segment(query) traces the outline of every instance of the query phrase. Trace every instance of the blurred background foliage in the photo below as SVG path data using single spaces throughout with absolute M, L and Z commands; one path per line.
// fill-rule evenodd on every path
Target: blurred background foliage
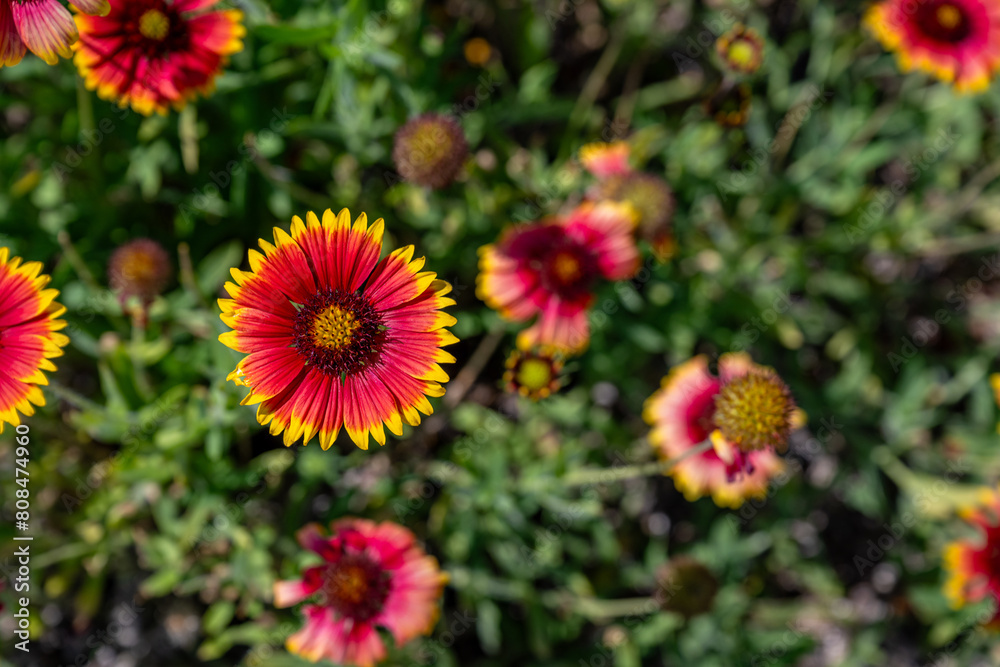
M 956 665 L 1000 661 L 992 636 L 973 628 L 974 609 L 952 612 L 940 593 L 942 545 L 962 533 L 953 511 L 974 486 L 997 482 L 997 410 L 986 379 L 997 353 L 1000 140 L 995 129 L 999 92 L 963 98 L 921 76 L 900 76 L 892 58 L 858 28 L 863 3 L 620 0 L 274 1 L 242 0 L 250 35 L 210 98 L 168 117 L 145 118 L 100 101 L 82 88 L 69 62 L 50 68 L 34 57 L 0 75 L 0 242 L 17 255 L 45 262 L 66 307 L 72 341 L 32 429 L 35 649 L 26 665 L 303 665 L 280 648 L 300 618 L 270 605 L 271 584 L 296 572 L 302 556 L 293 535 L 304 523 L 354 515 L 397 521 L 412 529 L 452 575 L 436 634 L 392 653 L 391 665 L 925 665 L 953 642 Z M 498 382 L 514 336 L 507 334 L 476 378 L 435 402 L 436 415 L 379 450 L 362 452 L 345 437 L 331 450 L 281 447 L 239 402 L 245 390 L 224 381 L 239 357 L 216 340 L 223 328 L 215 302 L 231 267 L 244 264 L 247 250 L 296 213 L 342 207 L 386 219 L 387 247 L 413 243 L 437 273 L 455 285 L 459 371 L 490 333 L 516 332 L 475 298 L 476 252 L 511 221 L 537 220 L 579 200 L 590 181 L 573 158 L 582 143 L 628 137 L 644 170 L 667 177 L 677 196 L 675 257 L 601 293 L 590 349 L 569 364 L 569 387 L 537 405 L 501 393 Z M 688 504 L 665 477 L 573 484 L 571 471 L 651 461 L 640 406 L 670 367 L 699 352 L 711 356 L 742 349 L 779 371 L 810 418 L 791 446 L 792 474 L 759 505 L 724 511 L 707 499 Z M 458 115 L 473 153 L 458 183 L 435 193 L 399 181 L 390 160 L 393 133 L 407 118 L 430 110 Z M 702 106 L 723 78 L 710 44 L 740 19 L 767 39 L 766 63 L 750 83 L 753 108 L 745 128 L 719 128 Z M 170 251 L 175 276 L 144 327 L 134 327 L 107 286 L 107 262 L 115 247 L 138 236 L 156 239 Z M 691 619 L 639 603 L 656 590 L 656 568 L 677 553 L 701 559 L 721 582 L 713 610 Z M 12 447 L 0 450 L 4 489 L 14 480 Z M 892 528 L 909 511 L 919 519 L 896 538 Z M 6 656 L 13 626 L 6 617 L 0 623 Z M 14 493 L 3 493 L 4 516 L 13 514 Z M 11 545 L 12 524 L 2 522 L 0 540 Z

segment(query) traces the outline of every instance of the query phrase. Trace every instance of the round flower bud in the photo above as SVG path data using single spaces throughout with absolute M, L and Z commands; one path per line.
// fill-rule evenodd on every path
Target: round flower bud
M 560 354 L 548 348 L 538 348 L 531 351 L 522 351 L 516 350 L 507 358 L 503 380 L 506 391 L 535 400 L 543 399 L 559 390 L 562 384 L 561 373 L 564 363 Z
M 119 247 L 111 256 L 108 267 L 108 274 L 110 287 L 118 293 L 123 306 L 130 297 L 137 297 L 144 306 L 150 304 L 163 290 L 171 278 L 171 267 L 168 254 L 161 245 L 151 239 L 141 238 L 129 242 Z
M 719 586 L 718 581 L 711 571 L 702 563 L 689 556 L 676 556 L 659 568 L 656 576 L 658 585 L 656 599 L 663 610 L 679 613 L 688 618 L 711 611 Z
M 665 180 L 653 174 L 633 172 L 628 174 L 613 176 L 601 183 L 598 192 L 599 197 L 630 204 L 638 215 L 638 235 L 652 245 L 658 256 L 668 256 L 672 247 L 671 222 L 676 207 L 673 192 Z
M 746 124 L 749 118 L 752 97 L 750 87 L 745 84 L 721 86 L 709 97 L 705 100 L 704 105 L 705 112 L 709 115 L 721 126 L 731 128 L 740 127 Z
M 741 24 L 737 25 L 716 40 L 716 50 L 725 65 L 732 71 L 744 74 L 751 74 L 757 71 L 763 62 L 764 42 L 758 32 Z
M 454 118 L 434 113 L 428 113 L 410 120 L 395 135 L 393 158 L 397 170 L 405 180 L 422 186 L 439 189 L 452 183 L 469 154 L 469 148 L 460 126 Z

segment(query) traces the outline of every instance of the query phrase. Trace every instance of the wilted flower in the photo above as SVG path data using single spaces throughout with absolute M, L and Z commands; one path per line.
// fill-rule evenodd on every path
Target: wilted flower
M 673 238 L 671 232 L 671 223 L 675 208 L 673 192 L 665 180 L 653 174 L 634 172 L 628 174 L 611 176 L 601 183 L 596 189 L 597 198 L 627 203 L 631 205 L 638 215 L 638 235 L 651 244 L 658 257 L 665 258 L 673 252 Z
M 704 105 L 705 110 L 720 126 L 733 128 L 745 125 L 749 118 L 752 97 L 750 87 L 745 84 L 723 84 L 712 95 L 705 100 Z
M 533 350 L 525 351 L 514 350 L 507 359 L 503 380 L 506 390 L 534 400 L 544 399 L 559 390 L 562 382 L 560 375 L 564 365 L 563 356 L 553 349 L 542 347 Z
M 469 154 L 468 145 L 461 127 L 455 119 L 441 114 L 429 113 L 412 119 L 396 132 L 394 143 L 393 158 L 397 171 L 408 181 L 427 187 L 439 189 L 452 183 Z
M 43 265 L 38 262 L 27 262 L 22 265 L 19 257 L 9 258 L 9 248 L 0 247 L 0 367 L 3 371 L 0 375 L 0 434 L 6 423 L 16 426 L 20 424 L 19 412 L 27 416 L 34 415 L 34 406 L 45 406 L 45 398 L 38 385 L 48 385 L 48 380 L 42 371 L 54 371 L 57 367 L 49 360 L 63 355 L 62 349 L 70 340 L 58 331 L 66 327 L 66 322 L 58 319 L 67 309 L 54 301 L 60 292 L 54 289 L 44 289 L 51 279 L 48 275 L 39 275 Z
M 711 439 L 713 448 L 688 457 L 675 464 L 667 473 L 690 502 L 710 493 L 717 505 L 737 508 L 748 498 L 765 496 L 770 479 L 784 470 L 784 465 L 774 449 L 785 450 L 789 430 L 793 427 L 794 405 L 783 384 L 771 370 L 754 364 L 746 353 L 724 354 L 719 358 L 719 378 L 709 374 L 706 356 L 698 356 L 673 369 L 663 380 L 662 386 L 646 401 L 643 418 L 653 427 L 648 438 L 662 460 L 675 458 Z
M 994 614 L 987 624 L 991 628 L 1000 630 L 1000 607 L 996 606 L 1000 601 L 1000 563 L 997 558 L 1000 553 L 1000 492 L 996 489 L 984 489 L 980 492 L 977 504 L 963 509 L 960 514 L 965 521 L 979 530 L 979 540 L 961 540 L 950 543 L 945 549 L 943 560 L 944 569 L 949 575 L 943 591 L 955 609 L 992 597 L 994 605 Z
M 593 288 L 598 279 L 619 280 L 631 277 L 639 267 L 639 254 L 632 235 L 636 215 L 630 206 L 611 202 L 597 204 L 585 203 L 566 216 L 530 225 L 520 225 L 505 230 L 498 243 L 480 248 L 480 273 L 477 279 L 477 296 L 510 321 L 527 321 L 537 316 L 536 322 L 517 337 L 521 350 L 544 344 L 571 353 L 584 349 L 590 340 L 587 312 L 594 300 Z
M 111 0 L 111 12 L 102 18 L 77 15 L 76 20 L 80 33 L 74 61 L 88 89 L 96 89 L 98 96 L 146 115 L 156 112 L 164 114 L 172 107 L 179 110 L 199 94 L 208 94 L 214 90 L 215 80 L 231 55 L 243 49 L 242 39 L 246 31 L 242 24 L 242 11 L 214 9 L 219 0 Z
M 610 143 L 592 143 L 584 145 L 579 151 L 579 159 L 581 163 L 591 174 L 600 179 L 627 174 L 632 171 L 629 161 L 630 149 L 628 143 L 621 141 Z
M 658 593 L 657 600 L 663 610 L 679 613 L 688 618 L 711 611 L 719 586 L 718 581 L 711 571 L 703 564 L 690 556 L 683 555 L 674 557 L 662 565 L 657 572 Z
M 68 58 L 72 55 L 71 47 L 77 40 L 79 36 L 71 14 L 58 0 L 0 0 L 0 67 L 18 65 L 28 49 L 50 65 L 58 64 L 59 57 Z M 71 4 L 78 10 L 87 14 L 106 15 L 110 10 L 107 0 L 70 0 Z
M 141 238 L 129 242 L 116 249 L 109 261 L 108 269 L 109 283 L 112 289 L 119 293 L 119 299 L 124 307 L 130 298 L 135 297 L 139 299 L 143 307 L 148 306 L 165 288 L 171 276 L 170 258 L 161 245 L 151 239 Z
M 227 378 L 251 389 L 242 404 L 259 404 L 256 419 L 274 435 L 282 433 L 286 447 L 301 438 L 306 445 L 317 434 L 323 450 L 331 447 L 343 426 L 359 448 L 368 449 L 369 433 L 381 446 L 386 442 L 383 424 L 399 437 L 403 421 L 414 426 L 434 410 L 426 396 L 442 396 L 448 377 L 439 364 L 455 362 L 455 357 L 440 348 L 458 341 L 446 328 L 457 321 L 440 309 L 455 303 L 445 296 L 452 288 L 432 272 L 423 271 L 424 258 L 413 260 L 413 245 L 396 250 L 380 261 L 384 226 L 382 218 L 370 226 L 363 212 L 352 225 L 348 209 L 336 215 L 328 209 L 321 220 L 311 211 L 305 220 L 294 216 L 290 234 L 274 227 L 275 245 L 260 239 L 264 254 L 249 250 L 250 271 L 231 270 L 235 281 L 225 286 L 232 299 L 220 299 L 221 319 L 234 330 L 220 335 L 223 344 L 248 355 Z
M 716 40 L 716 50 L 719 56 L 727 67 L 736 72 L 747 74 L 752 74 L 758 70 L 763 61 L 764 41 L 758 32 L 741 24 L 739 23 Z
M 1000 67 L 1000 4 L 995 0 L 884 0 L 870 7 L 864 17 L 864 23 L 886 49 L 895 52 L 902 71 L 921 70 L 953 85 L 959 93 L 978 93 L 987 89 L 994 74 Z
M 306 626 L 287 640 L 288 651 L 314 662 L 325 659 L 340 665 L 369 667 L 386 657 L 386 648 L 376 628 L 386 628 L 398 647 L 431 632 L 439 616 L 438 602 L 449 577 L 440 571 L 436 560 L 421 549 L 410 531 L 400 525 L 388 522 L 378 523 L 362 519 L 343 519 L 332 524 L 332 536 L 326 536 L 320 526 L 312 524 L 299 531 L 298 542 L 323 558 L 324 563 L 305 569 L 302 580 L 277 582 L 274 589 L 275 607 L 290 607 L 318 594 L 317 603 L 305 606 Z

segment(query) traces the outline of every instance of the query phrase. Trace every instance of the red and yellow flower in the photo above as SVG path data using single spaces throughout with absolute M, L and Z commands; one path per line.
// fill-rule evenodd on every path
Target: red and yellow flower
M 16 426 L 20 424 L 19 412 L 27 416 L 34 415 L 34 406 L 45 406 L 45 398 L 38 386 L 49 384 L 43 371 L 53 371 L 57 369 L 50 359 L 63 355 L 62 349 L 70 340 L 58 331 L 66 327 L 66 322 L 57 318 L 65 312 L 65 308 L 54 301 L 59 291 L 45 288 L 50 280 L 49 276 L 40 274 L 43 265 L 38 262 L 21 263 L 20 257 L 9 258 L 8 248 L 0 248 L 0 367 L 3 371 L 0 375 L 0 434 L 6 423 Z
M 985 625 L 1000 631 L 1000 609 L 997 605 L 1000 600 L 1000 515 L 1000 490 L 987 488 L 982 490 L 977 504 L 963 509 L 960 513 L 963 519 L 980 531 L 978 540 L 961 540 L 950 543 L 944 550 L 943 564 L 948 576 L 944 589 L 945 595 L 955 609 L 992 597 L 995 612 Z
M 565 363 L 562 354 L 550 348 L 543 347 L 527 351 L 516 350 L 510 354 L 505 364 L 506 369 L 502 378 L 506 391 L 518 394 L 535 401 L 546 398 L 560 389 L 563 379 L 561 375 Z
M 620 280 L 632 277 L 639 267 L 639 254 L 633 236 L 636 219 L 635 211 L 627 204 L 604 202 L 596 204 L 584 203 L 566 216 L 530 225 L 518 225 L 505 231 L 498 242 L 480 248 L 480 273 L 477 279 L 477 296 L 507 319 L 520 322 L 537 318 L 533 325 L 519 334 L 517 343 L 522 350 L 541 345 L 572 353 L 582 351 L 589 342 L 588 311 L 594 300 L 593 287 L 599 279 Z
M 439 616 L 438 602 L 448 578 L 439 568 L 436 560 L 419 547 L 412 532 L 401 526 L 390 522 L 377 523 L 361 519 L 345 519 L 332 523 L 332 535 L 326 536 L 320 526 L 312 524 L 298 532 L 299 544 L 321 556 L 323 563 L 305 569 L 301 580 L 277 582 L 274 589 L 275 606 L 284 608 L 318 595 L 318 602 L 304 607 L 306 626 L 287 640 L 288 651 L 314 662 L 325 658 L 339 665 L 370 667 L 386 657 L 386 648 L 376 628 L 384 628 L 391 634 L 397 647 L 431 632 Z
M 597 178 L 602 179 L 612 176 L 629 174 L 632 170 L 629 160 L 630 154 L 630 145 L 623 140 L 610 143 L 592 143 L 584 145 L 579 152 L 579 159 L 584 168 Z
M 426 396 L 443 396 L 448 378 L 439 364 L 456 361 L 442 347 L 458 341 L 446 328 L 457 321 L 440 309 L 453 304 L 450 285 L 424 269 L 424 258 L 413 259 L 414 246 L 405 246 L 380 260 L 384 225 L 382 218 L 369 225 L 364 213 L 352 224 L 348 209 L 336 215 L 328 209 L 321 220 L 313 213 L 292 219 L 291 234 L 275 227 L 273 244 L 260 240 L 264 254 L 249 250 L 250 271 L 231 270 L 235 281 L 225 284 L 231 299 L 219 299 L 223 321 L 234 330 L 220 335 L 222 343 L 247 355 L 228 378 L 251 389 L 242 404 L 258 404 L 257 419 L 275 435 L 282 433 L 286 447 L 301 438 L 306 445 L 317 434 L 323 450 L 331 447 L 343 427 L 358 446 L 367 450 L 370 434 L 380 444 L 386 443 L 383 425 L 399 437 L 404 422 L 414 426 L 434 410 Z
M 959 93 L 978 93 L 987 89 L 994 74 L 1000 67 L 1000 2 L 996 0 L 884 0 L 870 7 L 864 18 L 864 23 L 885 48 L 895 53 L 900 66 L 904 71 L 919 70 L 930 74 L 943 81 L 951 83 Z
M 764 51 L 765 45 L 763 39 L 757 31 L 742 24 L 738 24 L 717 39 L 716 44 L 716 52 L 727 68 L 742 74 L 753 74 L 758 70 L 763 62 Z
M 673 369 L 663 380 L 662 385 L 645 403 L 644 418 L 653 427 L 648 438 L 662 460 L 673 459 L 711 439 L 713 447 L 679 461 L 667 472 L 689 502 L 709 494 L 719 506 L 738 508 L 746 499 L 764 497 L 771 478 L 785 470 L 784 464 L 774 451 L 785 449 L 789 432 L 794 425 L 795 408 L 787 389 L 771 369 L 757 365 L 745 353 L 723 354 L 719 360 L 719 377 L 709 374 L 707 357 L 698 356 Z
M 244 48 L 241 40 L 245 33 L 240 10 L 215 8 L 219 0 L 112 0 L 110 13 L 103 17 L 76 15 L 80 36 L 74 61 L 88 89 L 96 90 L 99 96 L 146 115 L 155 112 L 165 114 L 169 108 L 180 109 L 199 94 L 208 94 L 214 90 L 215 80 L 232 55 Z
M 71 46 L 76 42 L 79 36 L 71 14 L 58 0 L 0 0 L 0 67 L 18 65 L 28 49 L 50 65 L 57 64 L 60 57 L 69 58 L 72 54 Z M 74 7 L 85 14 L 105 15 L 111 10 L 107 0 L 69 0 Z

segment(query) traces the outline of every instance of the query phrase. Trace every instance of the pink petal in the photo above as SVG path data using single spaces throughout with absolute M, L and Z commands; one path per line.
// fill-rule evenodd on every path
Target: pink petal
M 15 65 L 20 62 L 26 52 L 26 48 L 19 35 L 16 26 L 10 4 L 7 0 L 0 0 L 0 67 Z
M 11 4 L 14 20 L 21 38 L 27 48 L 51 65 L 57 64 L 60 56 L 68 59 L 72 54 L 71 45 L 78 40 L 78 32 L 70 12 L 56 0 L 11 0 Z

